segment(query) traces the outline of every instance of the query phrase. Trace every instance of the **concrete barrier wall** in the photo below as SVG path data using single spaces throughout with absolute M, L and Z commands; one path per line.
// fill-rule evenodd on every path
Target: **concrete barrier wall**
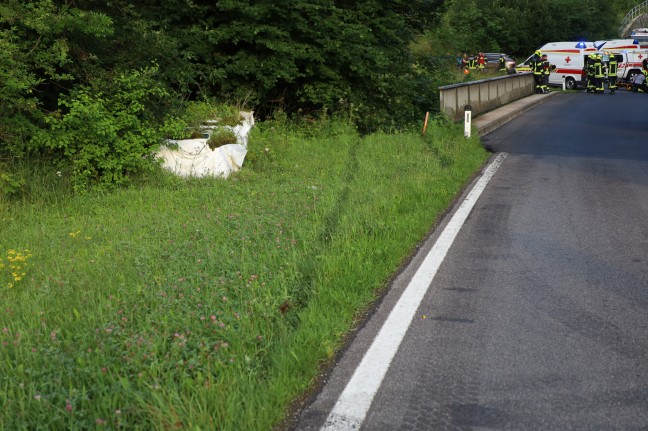
M 533 76 L 531 72 L 517 74 L 440 87 L 439 86 L 440 100 L 440 110 L 456 121 L 463 120 L 465 106 L 470 104 L 473 117 L 486 112 L 513 101 L 534 94 L 535 88 Z

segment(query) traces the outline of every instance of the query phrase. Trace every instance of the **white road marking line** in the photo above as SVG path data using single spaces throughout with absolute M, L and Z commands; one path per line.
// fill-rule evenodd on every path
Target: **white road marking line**
M 414 316 L 436 273 L 461 228 L 484 189 L 506 157 L 508 153 L 499 153 L 466 197 L 427 255 L 387 319 L 333 408 L 321 430 L 326 431 L 342 431 L 359 429 L 390 365 Z

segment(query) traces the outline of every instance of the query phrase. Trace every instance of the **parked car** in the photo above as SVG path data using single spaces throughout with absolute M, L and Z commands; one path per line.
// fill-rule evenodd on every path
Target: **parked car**
M 499 61 L 500 55 L 504 55 L 505 63 L 507 71 L 514 71 L 516 64 L 512 57 L 507 54 L 501 53 L 484 53 L 485 57 L 487 61 L 487 68 L 492 69 L 499 69 Z

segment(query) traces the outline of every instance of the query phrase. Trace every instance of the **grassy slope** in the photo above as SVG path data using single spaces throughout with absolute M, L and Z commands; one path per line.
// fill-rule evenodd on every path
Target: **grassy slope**
M 378 296 L 388 280 L 487 157 L 478 139 L 465 140 L 459 126 L 431 126 L 423 138 L 420 133 L 378 134 L 362 138 L 347 127 L 332 123 L 311 125 L 308 131 L 267 123 L 253 130 L 245 170 L 228 180 L 181 181 L 164 176 L 136 189 L 74 197 L 54 194 L 27 204 L 0 199 L 0 256 L 6 266 L 0 270 L 0 343 L 0 429 L 86 429 L 98 426 L 116 429 L 269 429 L 281 421 L 290 404 L 311 385 L 319 367 L 333 356 L 355 319 Z M 22 264 L 26 276 L 17 282 L 9 269 L 12 249 L 26 257 Z M 53 174 L 35 192 L 65 180 Z

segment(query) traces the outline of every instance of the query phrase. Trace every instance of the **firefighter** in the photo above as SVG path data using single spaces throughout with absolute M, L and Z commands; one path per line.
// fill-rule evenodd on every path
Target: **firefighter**
M 468 58 L 468 69 L 473 70 L 475 70 L 477 67 L 477 56 L 474 54 L 470 54 L 470 58 Z
M 541 83 L 542 92 L 544 93 L 548 91 L 548 78 L 549 74 L 548 63 L 547 55 L 543 54 L 541 58 L 541 62 L 542 66 L 541 65 L 542 77 L 542 85 Z
M 501 72 L 505 72 L 506 70 L 506 64 L 505 59 L 503 54 L 500 54 L 498 61 L 499 65 L 499 71 Z
M 543 73 L 542 68 L 543 67 L 542 62 L 542 52 L 539 50 L 535 50 L 534 54 L 529 63 L 532 71 L 535 83 L 535 89 L 536 93 L 543 93 L 542 81 L 542 77 Z
M 480 52 L 479 54 L 478 61 L 478 67 L 481 73 L 482 72 L 483 72 L 485 68 L 485 64 L 486 62 L 484 54 Z
M 586 74 L 587 82 L 586 91 L 589 93 L 595 91 L 594 76 L 594 53 L 588 56 L 586 68 Z
M 549 84 L 549 76 L 552 70 L 556 68 L 552 65 L 549 62 L 546 54 L 544 54 L 541 59 L 542 59 L 542 89 L 544 93 L 550 92 L 548 84 Z
M 615 94 L 617 86 L 616 84 L 617 78 L 618 63 L 616 58 L 613 53 L 609 53 L 608 70 L 608 87 L 610 91 L 610 94 Z
M 594 71 L 595 93 L 598 94 L 604 94 L 604 78 L 602 58 L 601 54 L 595 54 L 594 65 Z
M 474 70 L 476 67 L 476 59 L 474 54 L 471 54 L 468 60 L 468 67 L 470 70 Z

